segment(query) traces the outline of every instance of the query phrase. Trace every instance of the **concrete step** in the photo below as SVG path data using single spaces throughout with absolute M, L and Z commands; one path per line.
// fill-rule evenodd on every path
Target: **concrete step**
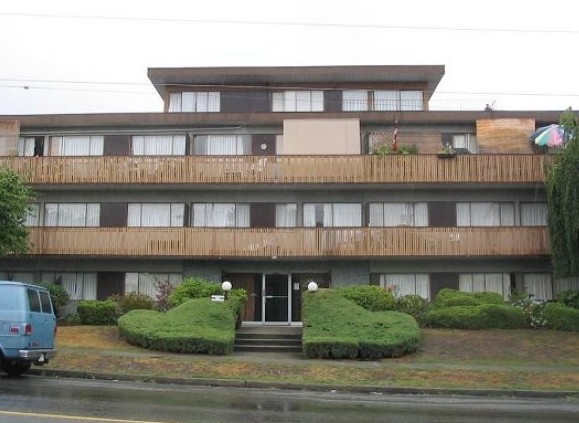
M 253 352 L 257 353 L 270 352 L 277 352 L 298 353 L 302 352 L 302 345 L 267 345 L 263 344 L 245 345 L 238 345 L 237 342 L 234 346 L 234 351 L 239 352 Z
M 278 326 L 250 326 L 238 329 L 234 345 L 234 351 L 257 352 L 302 352 L 302 343 L 301 339 L 302 327 Z

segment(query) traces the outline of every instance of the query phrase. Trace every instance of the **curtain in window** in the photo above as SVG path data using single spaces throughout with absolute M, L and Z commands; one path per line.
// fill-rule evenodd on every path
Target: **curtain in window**
M 342 93 L 342 111 L 366 111 L 368 108 L 368 91 L 364 90 L 344 90 Z
M 44 225 L 51 227 L 57 226 L 62 227 L 98 227 L 100 224 L 100 204 L 96 203 L 90 203 L 86 204 L 82 203 L 46 203 L 45 208 Z
M 185 155 L 185 135 L 150 135 L 148 136 L 133 136 L 132 139 L 133 155 Z
M 27 156 L 29 157 L 34 156 L 35 143 L 35 139 L 32 137 L 28 137 L 24 138 L 19 138 L 18 143 L 18 156 Z
M 564 291 L 579 291 L 579 277 L 571 277 L 573 278 L 557 279 L 554 282 L 554 293 L 557 294 Z
M 414 225 L 417 227 L 426 227 L 429 225 L 428 220 L 428 206 L 426 202 L 420 202 L 418 203 L 414 203 Z
M 521 203 L 521 226 L 547 226 L 547 216 L 548 210 L 547 203 Z
M 390 91 L 378 90 L 373 92 L 374 96 L 373 105 L 374 110 L 381 111 L 394 110 L 398 110 L 400 109 L 398 100 L 399 96 L 399 91 Z
M 51 151 L 51 156 L 99 156 L 103 155 L 104 145 L 104 136 L 63 136 L 61 137 L 50 137 Z
M 471 153 L 475 154 L 478 153 L 478 146 L 476 138 L 476 135 L 472 134 L 457 134 L 452 136 L 452 140 L 454 148 L 467 149 Z
M 303 226 L 306 227 L 315 227 L 316 225 L 316 204 L 304 204 L 303 209 Z
M 300 112 L 323 111 L 324 109 L 323 91 L 285 91 L 283 92 L 276 92 L 272 94 L 272 112 Z
M 333 208 L 332 222 L 327 226 L 340 227 L 361 227 L 362 222 L 361 213 L 362 209 L 361 204 L 339 203 L 334 203 L 332 208 Z
M 500 225 L 504 227 L 507 226 L 515 226 L 514 215 L 514 204 L 510 203 L 502 202 L 500 205 Z
M 236 222 L 235 227 L 245 228 L 250 226 L 250 209 L 249 204 L 235 204 Z
M 380 284 L 383 288 L 388 289 L 388 287 L 394 287 L 394 291 L 396 296 L 413 295 L 418 295 L 426 299 L 430 298 L 429 287 L 429 274 L 384 274 L 380 276 Z
M 384 207 L 383 203 L 370 203 L 369 206 L 369 227 L 384 227 Z
M 472 203 L 457 203 L 457 226 L 514 226 L 514 205 L 510 203 L 484 202 L 474 202 Z
M 525 293 L 526 292 L 533 295 L 535 300 L 542 301 L 548 301 L 553 299 L 552 292 L 553 292 L 551 274 L 524 274 L 523 277 Z
M 293 203 L 288 204 L 276 204 L 276 227 L 296 227 L 297 208 L 297 204 Z
M 384 203 L 384 226 L 413 226 L 414 221 L 413 210 L 413 205 L 409 203 Z
M 185 92 L 181 94 L 181 112 L 195 112 L 196 110 L 196 93 L 190 92 Z
M 479 274 L 459 274 L 459 290 L 466 292 L 492 292 L 497 293 L 503 296 L 503 298 L 508 299 L 510 292 L 510 275 L 507 273 L 483 273 Z
M 128 227 L 179 227 L 183 226 L 184 216 L 184 204 L 180 203 L 132 203 L 128 205 Z
M 245 204 L 241 204 L 237 205 L 233 203 L 195 203 L 193 206 L 193 227 L 235 227 L 237 217 L 239 227 L 249 227 L 249 205 Z
M 69 294 L 70 300 L 96 300 L 97 284 L 97 273 L 47 273 L 42 275 L 42 278 L 44 282 L 52 283 L 59 282 L 68 294 Z
M 158 273 L 154 274 L 150 273 L 125 273 L 125 293 L 138 292 L 147 295 L 156 301 L 158 291 L 157 290 L 157 282 L 163 282 L 168 280 L 173 286 L 179 285 L 182 281 L 182 275 L 176 273 L 162 274 Z
M 401 105 L 401 110 L 411 110 L 418 111 L 423 110 L 423 95 L 422 91 L 400 91 Z
M 35 227 L 40 225 L 40 205 L 36 203 L 32 203 L 34 204 L 29 204 L 29 206 L 25 222 L 24 221 L 25 226 L 30 227 Z
M 168 111 L 171 112 L 181 112 L 182 110 L 182 98 L 181 93 L 171 93 L 169 99 L 169 106 Z

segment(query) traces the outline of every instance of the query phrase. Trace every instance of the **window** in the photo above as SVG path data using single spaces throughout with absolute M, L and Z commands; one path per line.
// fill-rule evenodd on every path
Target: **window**
M 97 291 L 97 273 L 42 273 L 42 282 L 47 283 L 53 283 L 62 286 L 69 295 L 70 300 L 95 300 Z
M 181 93 L 170 93 L 169 112 L 220 112 L 220 92 L 183 92 Z
M 378 90 L 373 92 L 373 110 L 382 111 L 400 110 L 413 111 L 419 111 L 423 110 L 423 91 L 409 91 L 387 90 Z
M 128 227 L 182 227 L 184 224 L 184 215 L 185 207 L 183 203 L 130 203 L 128 206 Z
M 126 273 L 125 278 L 125 293 L 136 292 L 147 295 L 154 300 L 157 298 L 158 289 L 157 288 L 159 283 L 167 281 L 174 286 L 179 285 L 182 281 L 183 278 L 181 274 L 173 273 Z
M 553 290 L 551 274 L 524 274 L 523 277 L 524 291 L 529 294 L 532 295 L 534 300 L 541 301 L 548 301 L 553 299 Z
M 251 154 L 252 145 L 251 136 L 247 135 L 204 135 L 200 136 L 195 136 L 194 140 L 193 153 L 196 155 L 244 155 Z
M 29 304 L 29 310 L 32 312 L 41 312 L 41 306 L 40 299 L 38 293 L 38 291 L 34 289 L 27 289 L 27 293 Z
M 469 150 L 468 151 L 474 154 L 478 153 L 478 146 L 477 142 L 476 135 L 472 134 L 453 134 L 452 137 L 452 144 L 455 149 Z
M 28 156 L 30 157 L 35 155 L 35 138 L 33 137 L 27 137 L 25 138 L 19 138 L 18 143 L 18 156 Z
M 48 227 L 98 227 L 100 220 L 100 204 L 96 203 L 45 203 L 44 225 Z
M 342 94 L 342 111 L 364 111 L 368 110 L 368 99 L 369 95 L 368 91 L 364 90 L 344 90 Z
M 382 274 L 380 277 L 380 286 L 385 289 L 391 290 L 396 296 L 413 295 L 418 295 L 426 299 L 430 299 L 430 278 L 428 274 Z
M 510 274 L 506 273 L 483 273 L 479 274 L 459 274 L 459 290 L 466 292 L 492 292 L 497 293 L 503 296 L 503 298 L 508 299 L 511 292 L 510 287 L 511 283 Z
M 547 203 L 521 203 L 520 207 L 521 209 L 521 226 L 547 226 L 547 218 L 548 210 Z
M 145 136 L 132 136 L 132 155 L 185 155 L 186 145 L 186 139 L 185 135 L 149 135 Z
M 274 92 L 272 96 L 272 112 L 322 112 L 324 109 L 324 98 L 323 91 L 285 91 L 283 92 Z
M 43 314 L 44 313 L 49 314 L 53 314 L 52 303 L 51 305 L 50 297 L 48 293 L 44 291 L 39 291 L 40 299 Z
M 40 205 L 37 203 L 31 203 L 33 204 L 29 204 L 25 222 L 24 223 L 25 226 L 30 227 L 35 227 L 40 226 Z
M 469 203 L 457 203 L 457 226 L 514 226 L 514 204 L 506 202 L 473 202 Z
M 231 203 L 194 203 L 192 209 L 193 213 L 192 220 L 192 227 L 250 227 L 250 209 L 249 204 Z
M 297 203 L 290 203 L 288 204 L 276 204 L 276 227 L 295 227 L 297 218 Z
M 49 152 L 51 156 L 102 156 L 104 147 L 104 136 L 54 136 L 50 138 Z
M 362 227 L 362 207 L 360 203 L 311 203 L 303 205 L 303 227 Z
M 369 203 L 369 227 L 413 226 L 421 227 L 428 226 L 428 212 L 427 203 Z

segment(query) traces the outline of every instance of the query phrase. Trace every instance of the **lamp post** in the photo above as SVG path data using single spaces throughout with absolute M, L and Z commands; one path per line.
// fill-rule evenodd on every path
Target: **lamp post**
M 224 293 L 224 299 L 227 300 L 229 291 L 231 291 L 232 287 L 232 286 L 231 282 L 227 281 L 224 281 L 222 284 L 222 289 Z

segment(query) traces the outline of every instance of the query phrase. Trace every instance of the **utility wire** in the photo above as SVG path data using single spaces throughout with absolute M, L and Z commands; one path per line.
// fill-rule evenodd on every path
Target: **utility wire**
M 466 27 L 432 26 L 396 25 L 374 24 L 363 24 L 336 22 L 311 22 L 289 21 L 269 21 L 210 19 L 159 18 L 119 16 L 83 15 L 65 14 L 31 13 L 22 12 L 1 12 L 0 16 L 14 17 L 33 18 L 66 19 L 93 20 L 122 21 L 160 23 L 181 23 L 234 25 L 257 25 L 299 27 L 338 28 L 365 29 L 406 30 L 439 31 L 480 32 L 517 33 L 560 34 L 578 34 L 579 30 L 574 29 L 532 28 L 511 28 L 489 27 Z

